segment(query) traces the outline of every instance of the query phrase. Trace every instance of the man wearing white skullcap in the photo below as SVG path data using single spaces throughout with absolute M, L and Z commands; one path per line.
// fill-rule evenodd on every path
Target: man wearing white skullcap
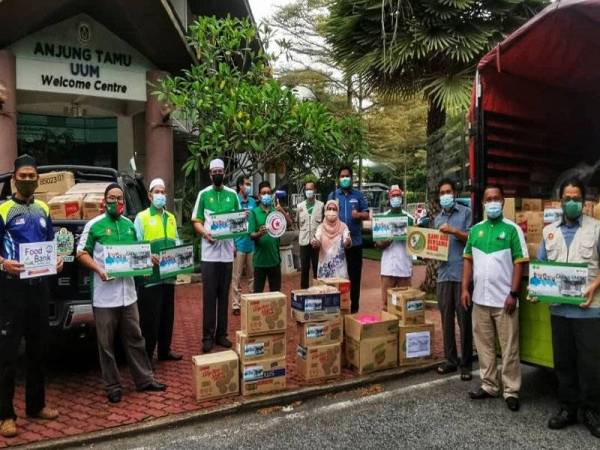
M 220 159 L 213 159 L 209 166 L 212 184 L 201 191 L 198 195 L 192 217 L 193 226 L 197 234 L 202 237 L 202 272 L 203 294 L 203 353 L 211 352 L 215 342 L 222 347 L 231 348 L 232 344 L 227 337 L 229 294 L 232 277 L 232 270 L 234 258 L 234 239 L 215 240 L 211 235 L 212 215 L 218 213 L 225 213 L 241 211 L 241 207 L 236 191 L 224 185 L 224 162 Z
M 138 303 L 141 330 L 145 339 L 147 356 L 151 362 L 156 348 L 158 359 L 164 361 L 181 360 L 182 356 L 171 351 L 171 347 L 174 317 L 175 278 L 161 279 L 158 267 L 158 253 L 163 249 L 173 247 L 179 242 L 176 219 L 174 215 L 165 209 L 167 200 L 165 182 L 160 178 L 155 178 L 150 182 L 148 197 L 151 202 L 150 207 L 138 214 L 135 220 L 135 228 L 138 240 L 150 242 L 155 265 L 153 275 L 142 279 L 142 284 L 139 288 Z

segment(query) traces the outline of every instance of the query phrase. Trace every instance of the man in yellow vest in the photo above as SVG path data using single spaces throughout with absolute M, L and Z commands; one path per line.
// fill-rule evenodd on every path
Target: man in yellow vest
M 166 193 L 164 180 L 156 178 L 149 185 L 149 198 L 151 202 L 151 206 L 137 215 L 134 223 L 138 240 L 150 242 L 155 265 L 153 275 L 144 279 L 139 289 L 139 298 L 138 305 L 140 317 L 140 326 L 146 342 L 146 351 L 151 362 L 156 347 L 158 347 L 158 359 L 162 361 L 172 361 L 181 360 L 183 356 L 170 351 L 174 318 L 174 306 L 175 278 L 160 280 L 158 265 L 158 254 L 162 249 L 174 247 L 179 241 L 175 216 L 171 213 L 165 210 L 166 202 Z

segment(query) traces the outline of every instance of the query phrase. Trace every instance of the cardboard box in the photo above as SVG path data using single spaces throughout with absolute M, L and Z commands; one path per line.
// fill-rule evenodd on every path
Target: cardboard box
M 317 280 L 318 284 L 331 286 L 338 290 L 340 294 L 340 310 L 345 311 L 351 311 L 350 281 L 346 279 L 342 278 L 322 278 Z
M 80 220 L 82 217 L 82 203 L 85 195 L 73 194 L 65 194 L 54 197 L 48 204 L 50 211 L 50 215 L 53 220 Z
M 536 244 L 532 243 L 528 243 L 527 246 L 530 261 L 533 260 L 537 259 L 537 257 L 538 251 L 540 247 L 540 243 Z
M 38 182 L 38 186 L 34 194 L 54 192 L 60 195 L 65 193 L 75 185 L 75 179 L 72 172 L 64 171 L 52 172 L 39 174 Z M 11 180 L 11 188 L 13 193 L 17 191 L 13 180 Z
M 327 286 L 321 285 L 323 286 L 315 286 L 309 289 L 292 291 L 291 296 L 291 307 L 296 310 L 303 312 L 313 312 L 322 311 L 328 313 L 339 313 L 340 309 L 340 293 L 337 289 Z
M 393 335 L 381 336 L 367 339 L 363 339 L 359 341 L 347 336 L 345 340 L 345 351 L 347 363 L 359 374 L 397 367 L 398 363 L 398 332 L 396 327 L 396 331 Z
M 595 202 L 591 201 L 585 201 L 583 207 L 583 214 L 588 216 L 590 217 L 594 217 L 594 214 Z
M 34 196 L 36 200 L 39 200 L 47 204 L 55 197 L 56 197 L 62 194 L 56 192 L 35 192 Z
M 545 225 L 558 221 L 562 219 L 562 215 L 563 213 L 562 208 L 545 208 L 544 211 L 544 216 L 543 220 Z M 592 214 L 593 214 L 593 209 L 591 210 Z
M 87 221 L 96 217 L 104 212 L 104 194 L 86 194 L 83 201 L 82 212 L 82 218 Z
M 345 316 L 345 335 L 357 341 L 377 337 L 384 337 L 397 334 L 397 329 L 399 322 L 398 318 L 394 315 L 386 312 L 382 312 L 375 314 L 366 314 L 360 313 Z
M 562 205 L 560 201 L 558 200 L 546 200 L 543 202 L 543 206 L 544 210 L 547 209 L 562 209 Z
M 425 292 L 411 288 L 393 288 L 388 290 L 387 312 L 398 317 L 400 324 L 405 325 L 421 324 L 425 323 Z
M 399 362 L 400 366 L 409 365 L 418 365 L 433 360 L 432 346 L 434 335 L 434 325 L 430 323 L 425 324 L 408 326 L 399 326 Z
M 245 333 L 241 331 L 236 331 L 236 350 L 241 362 L 245 362 L 262 359 L 273 358 L 280 358 L 286 356 L 286 333 L 273 334 L 253 336 L 249 336 Z
M 291 313 L 294 320 L 300 323 L 303 323 L 317 321 L 327 321 L 334 320 L 340 318 L 340 311 L 331 312 L 321 311 L 317 311 L 303 312 L 292 308 Z
M 93 183 L 79 183 L 70 188 L 67 193 L 72 194 L 100 194 L 104 195 L 106 188 L 110 183 L 108 182 L 97 182 Z
M 268 292 L 270 293 L 248 294 L 241 295 L 241 328 L 247 335 L 251 336 L 261 334 L 278 333 L 285 332 L 287 324 L 287 300 L 285 295 L 280 292 Z
M 303 379 L 308 380 L 324 379 L 329 378 L 334 378 L 339 376 L 341 372 L 341 343 L 337 343 L 328 345 L 310 346 L 306 347 L 299 345 L 297 349 L 297 353 L 296 364 L 298 372 Z
M 516 208 L 516 199 L 511 197 L 512 198 L 505 198 L 504 201 L 503 214 L 504 218 L 514 221 L 515 220 Z
M 195 397 L 199 401 L 239 394 L 239 364 L 237 354 L 231 350 L 226 351 L 196 356 L 192 356 L 193 385 Z
M 242 395 L 264 394 L 285 389 L 286 385 L 286 360 L 284 356 L 283 358 L 266 359 L 242 363 L 241 376 L 241 389 Z
M 523 212 L 527 212 L 532 211 L 539 212 L 543 211 L 543 200 L 541 199 L 529 198 L 524 198 L 522 199 L 521 200 L 521 211 Z
M 319 345 L 326 345 L 340 343 L 343 341 L 343 330 L 342 319 L 338 317 L 337 319 L 326 321 L 314 321 L 297 324 L 297 332 L 299 345 L 305 347 Z
M 544 213 L 540 211 L 532 211 L 528 212 L 520 212 L 516 214 L 516 222 L 522 229 L 525 235 L 525 241 L 533 243 L 539 243 L 542 239 L 542 232 L 544 224 Z

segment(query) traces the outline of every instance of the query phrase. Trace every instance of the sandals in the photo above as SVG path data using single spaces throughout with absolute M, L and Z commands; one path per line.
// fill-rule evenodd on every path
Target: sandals
M 442 363 L 442 364 L 438 366 L 437 370 L 438 374 L 442 375 L 452 373 L 457 371 L 457 367 L 453 365 L 446 363 Z

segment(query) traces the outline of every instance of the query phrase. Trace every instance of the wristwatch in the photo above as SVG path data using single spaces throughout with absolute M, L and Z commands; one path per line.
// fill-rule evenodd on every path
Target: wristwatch
M 519 299 L 519 292 L 517 291 L 511 291 L 510 294 L 514 299 Z

